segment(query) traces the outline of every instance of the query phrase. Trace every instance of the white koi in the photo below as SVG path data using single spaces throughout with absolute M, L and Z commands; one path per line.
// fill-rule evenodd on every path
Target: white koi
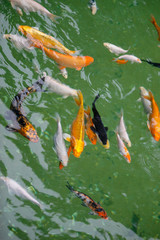
M 63 137 L 63 133 L 61 124 L 61 120 L 59 115 L 57 112 L 55 120 L 57 121 L 57 131 L 54 136 L 54 146 L 55 146 L 54 148 L 59 160 L 60 160 L 60 164 L 59 167 L 61 169 L 64 167 L 62 166 L 67 166 L 68 162 L 68 158 L 67 151 L 64 141 Z
M 58 80 L 54 79 L 49 76 L 46 76 L 46 73 L 43 73 L 45 78 L 45 82 L 47 86 L 51 91 L 61 95 L 65 98 L 67 98 L 69 96 L 77 97 L 78 96 L 77 94 L 77 90 L 74 89 L 69 87 L 69 86 L 62 83 Z
M 136 62 L 137 63 L 142 63 L 142 61 L 137 57 L 133 55 L 123 55 L 119 56 L 119 57 L 114 59 L 113 61 L 120 62 L 118 61 L 123 60 L 130 61 L 132 63 Z
M 119 132 L 116 132 L 117 138 L 118 147 L 121 155 L 125 158 L 128 163 L 132 162 L 131 161 L 131 158 L 128 150 L 120 137 L 118 133 Z
M 129 145 L 127 146 L 131 147 L 131 141 L 130 140 L 127 132 L 126 129 L 123 116 L 123 112 L 121 112 L 121 115 L 119 124 L 117 128 L 117 130 L 119 134 L 119 135 L 123 141 L 124 141 Z
M 103 44 L 107 49 L 108 47 L 108 49 L 110 52 L 116 54 L 114 55 L 124 54 L 129 51 L 127 50 L 122 49 L 122 48 L 110 43 L 104 42 Z
M 49 17 L 51 20 L 55 20 L 55 18 L 59 17 L 49 12 L 47 9 L 37 2 L 33 0 L 8 0 L 10 1 L 13 8 L 16 9 L 17 12 L 22 16 L 23 14 L 21 9 L 22 9 L 26 12 L 38 12 Z
M 151 101 L 143 97 L 148 96 L 149 96 L 149 92 L 143 87 L 141 85 L 140 90 L 141 99 L 144 109 L 144 110 L 146 114 L 150 114 L 152 112 Z
M 12 193 L 18 196 L 29 200 L 40 207 L 40 208 L 42 207 L 40 203 L 35 199 L 22 187 L 14 180 L 8 177 L 0 177 L 1 181 L 2 179 L 6 185 L 7 185 L 9 193 Z
M 28 39 L 25 38 L 21 36 L 10 34 L 4 34 L 3 37 L 4 38 L 10 41 L 14 44 L 17 49 L 22 50 L 22 49 L 29 50 L 33 48 L 32 42 Z

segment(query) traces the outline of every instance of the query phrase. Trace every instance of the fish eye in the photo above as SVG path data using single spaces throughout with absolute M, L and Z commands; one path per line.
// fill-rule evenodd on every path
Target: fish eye
M 8 37 L 9 40 L 11 40 L 11 37 Z

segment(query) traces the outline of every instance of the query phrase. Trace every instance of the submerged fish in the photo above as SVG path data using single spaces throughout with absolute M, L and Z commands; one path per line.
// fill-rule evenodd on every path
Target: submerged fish
M 129 61 L 132 63 L 136 62 L 137 63 L 142 63 L 142 61 L 140 59 L 133 55 L 122 55 L 119 57 L 112 60 L 120 64 L 121 64 L 125 63 Z
M 122 49 L 122 48 L 110 43 L 104 42 L 103 44 L 107 49 L 108 47 L 108 49 L 110 52 L 116 54 L 114 55 L 124 54 L 129 51 L 127 50 Z
M 55 61 L 58 65 L 60 70 L 64 69 L 65 68 L 75 68 L 77 70 L 81 70 L 82 68 L 87 66 L 93 63 L 94 59 L 92 57 L 88 56 L 76 56 L 66 55 L 47 48 L 42 45 L 37 43 L 38 42 L 34 42 L 34 46 L 42 50 L 47 56 Z
M 28 87 L 21 91 L 16 95 L 12 101 L 10 108 L 11 112 L 11 115 L 13 123 L 13 127 L 11 126 L 7 126 L 6 129 L 13 132 L 18 132 L 29 140 L 33 142 L 38 142 L 39 138 L 35 129 L 31 123 L 28 120 L 24 113 L 23 114 L 22 104 L 24 100 L 30 93 L 38 91 L 42 89 L 42 85 L 44 84 L 44 78 L 41 78 L 41 79 L 37 81 L 30 87 Z
M 117 138 L 118 148 L 119 150 L 121 155 L 125 158 L 128 163 L 131 163 L 131 158 L 129 152 L 124 143 L 120 137 L 117 131 L 116 133 Z
M 160 139 L 160 114 L 158 106 L 151 91 L 149 91 L 149 96 L 144 96 L 145 99 L 147 99 L 151 101 L 151 106 L 152 110 L 149 115 L 149 118 L 148 127 L 152 135 L 156 141 L 159 141 Z
M 85 194 L 81 192 L 74 190 L 72 186 L 67 182 L 67 183 L 66 187 L 72 192 L 79 198 L 82 200 L 82 205 L 85 206 L 86 206 L 91 209 L 92 212 L 89 214 L 93 214 L 97 215 L 102 218 L 107 220 L 108 218 L 106 211 L 101 207 L 99 203 L 97 203 L 91 198 Z
M 155 27 L 157 31 L 158 35 L 158 39 L 160 42 L 160 28 L 157 23 L 153 15 L 151 17 L 151 22 Z
M 83 100 L 83 96 L 80 90 L 78 92 L 78 98 L 75 98 L 76 103 L 79 105 L 79 109 L 75 120 L 73 122 L 71 128 L 71 136 L 68 134 L 64 134 L 64 138 L 68 141 L 70 142 L 70 146 L 68 150 L 68 156 L 70 156 L 70 152 L 73 151 L 73 155 L 78 158 L 81 154 L 83 151 L 85 145 L 84 138 L 85 129 L 84 118 L 84 113 Z
M 32 42 L 28 39 L 25 38 L 21 36 L 10 34 L 4 34 L 3 37 L 4 38 L 10 41 L 15 45 L 17 49 L 22 50 L 22 49 L 29 50 L 33 48 Z
M 22 9 L 26 12 L 38 12 L 49 17 L 51 20 L 55 21 L 56 17 L 57 18 L 59 17 L 49 12 L 47 9 L 37 2 L 33 0 L 8 0 L 10 1 L 13 8 L 16 9 L 17 12 L 22 16 L 23 14 L 21 9 Z
M 126 142 L 130 148 L 131 146 L 131 141 L 130 140 L 127 132 L 126 129 L 123 116 L 123 112 L 121 112 L 121 115 L 119 124 L 117 128 L 117 132 L 118 132 L 122 140 Z
M 141 61 L 146 62 L 151 65 L 155 67 L 156 67 L 160 68 L 160 63 L 153 62 L 149 60 L 141 59 Z
M 100 97 L 99 93 L 95 98 L 95 99 L 92 104 L 92 109 L 94 116 L 92 120 L 94 125 L 95 126 L 91 126 L 91 130 L 95 133 L 96 133 L 99 139 L 103 146 L 107 149 L 109 149 L 110 145 L 109 146 L 109 141 L 107 135 L 108 127 L 104 127 L 103 123 L 102 122 L 101 118 L 96 108 L 95 104 L 96 100 Z
M 77 90 L 76 90 L 72 88 L 71 88 L 65 84 L 62 83 L 58 80 L 54 79 L 49 76 L 46 76 L 46 73 L 44 73 L 45 83 L 47 86 L 51 91 L 61 95 L 65 98 L 67 98 L 69 96 L 75 97 L 79 96 L 77 94 Z
M 6 185 L 7 185 L 9 193 L 12 193 L 18 196 L 26 199 L 32 202 L 37 205 L 41 208 L 42 208 L 41 204 L 35 199 L 22 187 L 14 180 L 8 177 L 0 177 L 1 181 L 2 179 Z
M 94 0 L 90 0 L 88 6 L 91 10 L 93 16 L 94 15 L 95 15 L 97 11 L 98 7 L 97 9 L 96 1 Z
M 72 51 L 68 49 L 57 40 L 53 37 L 46 34 L 36 29 L 29 26 L 20 25 L 18 28 L 18 30 L 22 32 L 30 41 L 37 41 L 44 46 L 48 48 L 52 48 L 56 49 L 61 52 L 67 54 L 72 55 L 76 53 L 76 51 Z
M 57 113 L 55 118 L 57 122 L 57 131 L 54 136 L 54 146 L 55 146 L 54 148 L 59 160 L 60 160 L 59 168 L 61 169 L 65 166 L 67 166 L 68 162 L 68 158 L 67 151 L 64 141 L 63 137 L 63 133 L 61 124 L 61 120 L 59 114 Z
M 90 113 L 90 107 L 88 106 L 87 110 L 84 110 L 85 119 L 86 119 L 85 127 L 86 133 L 89 139 L 92 143 L 93 144 L 95 145 L 97 141 L 97 137 L 96 133 L 91 130 L 91 127 L 95 127 L 94 126 Z
M 146 114 L 150 114 L 152 110 L 151 105 L 151 101 L 144 98 L 145 96 L 149 96 L 149 92 L 143 87 L 141 85 L 140 90 L 141 99 L 144 109 L 144 110 Z

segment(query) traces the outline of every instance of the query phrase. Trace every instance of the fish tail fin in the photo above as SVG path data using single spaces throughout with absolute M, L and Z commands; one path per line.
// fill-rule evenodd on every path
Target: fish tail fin
M 74 190 L 74 188 L 70 185 L 68 181 L 67 182 L 66 188 L 67 187 L 72 193 Z
M 153 15 L 151 15 L 151 23 L 155 25 L 156 23 L 156 21 Z
M 93 102 L 94 105 L 95 103 L 99 98 L 100 96 L 99 92 L 98 94 L 95 98 Z
M 76 103 L 78 106 L 83 105 L 83 96 L 81 91 L 79 89 L 77 92 L 78 97 L 74 97 L 74 99 Z
M 80 54 L 81 50 L 74 50 L 76 51 L 71 51 L 72 56 L 73 55 L 76 55 Z
M 57 23 L 56 19 L 57 20 L 62 18 L 62 17 L 55 15 L 51 13 L 50 15 L 49 13 L 49 17 L 53 22 Z

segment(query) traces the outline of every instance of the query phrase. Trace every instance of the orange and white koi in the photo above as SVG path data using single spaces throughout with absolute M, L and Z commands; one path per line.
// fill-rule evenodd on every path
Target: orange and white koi
M 150 114 L 149 115 L 149 122 L 147 122 L 148 127 L 152 135 L 156 141 L 159 141 L 160 139 L 160 114 L 158 106 L 151 91 L 149 91 L 149 96 L 144 96 L 144 98 L 150 100 L 151 102 L 151 106 L 152 110 Z
M 131 159 L 130 154 L 124 143 L 120 137 L 117 131 L 116 133 L 117 138 L 118 148 L 119 150 L 121 155 L 125 158 L 128 163 L 131 163 Z
M 22 16 L 23 14 L 21 9 L 22 9 L 26 12 L 38 12 L 49 17 L 51 20 L 55 21 L 56 18 L 60 18 L 59 17 L 49 12 L 47 9 L 37 2 L 33 0 L 8 0 L 10 1 L 12 6 L 18 13 L 18 14 Z
M 128 133 L 127 134 L 125 123 L 124 124 L 123 112 L 121 112 L 121 115 L 119 124 L 117 128 L 117 130 L 121 138 L 121 139 L 127 143 L 130 148 L 131 146 L 131 142 L 129 138 Z
M 85 127 L 86 133 L 89 139 L 92 143 L 93 144 L 95 145 L 97 141 L 97 137 L 96 133 L 94 133 L 91 129 L 91 127 L 95 127 L 94 126 L 90 113 L 90 107 L 88 106 L 87 110 L 84 110 L 85 119 L 86 119 Z
M 60 69 L 67 68 L 75 68 L 77 70 L 81 70 L 83 66 L 84 68 L 92 63 L 93 63 L 94 59 L 92 57 L 88 56 L 76 56 L 66 55 L 55 51 L 51 49 L 49 49 L 40 44 L 37 44 L 37 42 L 34 42 L 34 46 L 40 49 L 45 52 L 46 55 L 50 58 L 54 60 L 58 65 Z
M 18 30 L 22 32 L 30 41 L 37 41 L 44 46 L 48 48 L 52 48 L 56 49 L 61 52 L 67 54 L 72 55 L 76 53 L 76 51 L 72 51 L 68 49 L 57 40 L 53 37 L 42 32 L 36 29 L 29 26 L 21 25 L 18 28 Z
M 67 182 L 67 183 L 66 187 L 72 192 L 79 198 L 82 200 L 82 204 L 80 205 L 85 206 L 86 206 L 91 209 L 92 212 L 89 214 L 93 214 L 97 215 L 102 218 L 107 220 L 108 218 L 106 211 L 102 208 L 100 204 L 95 202 L 94 200 L 85 194 L 76 190 L 74 190 L 72 186 Z
M 160 28 L 157 23 L 153 15 L 152 14 L 151 19 L 152 17 L 151 22 L 155 27 L 157 31 L 158 35 L 158 39 L 160 42 Z
M 57 121 L 57 131 L 54 136 L 54 149 L 57 155 L 60 162 L 59 167 L 61 169 L 65 166 L 67 166 L 68 162 L 68 158 L 67 151 L 64 141 L 63 137 L 63 133 L 61 124 L 61 120 L 59 115 L 57 112 L 55 120 Z
M 108 47 L 108 49 L 110 52 L 115 54 L 116 55 L 123 54 L 129 51 L 127 50 L 122 49 L 122 48 L 110 43 L 104 42 L 103 44 L 107 49 Z
M 151 105 L 151 101 L 146 99 L 145 96 L 149 96 L 149 92 L 143 87 L 141 85 L 140 90 L 141 99 L 144 109 L 144 110 L 146 114 L 150 114 L 152 110 Z
M 73 122 L 71 128 L 71 136 L 68 134 L 64 134 L 64 138 L 68 141 L 70 142 L 70 146 L 68 150 L 68 157 L 70 156 L 70 152 L 73 151 L 73 155 L 78 158 L 80 156 L 84 149 L 85 144 L 84 139 L 85 128 L 84 119 L 84 113 L 83 100 L 83 96 L 80 90 L 78 90 L 78 98 L 75 98 L 76 103 L 79 105 L 79 108 L 76 119 Z
M 119 57 L 112 60 L 120 64 L 124 64 L 129 61 L 132 63 L 136 62 L 137 63 L 142 63 L 142 61 L 140 59 L 133 55 L 122 55 Z

